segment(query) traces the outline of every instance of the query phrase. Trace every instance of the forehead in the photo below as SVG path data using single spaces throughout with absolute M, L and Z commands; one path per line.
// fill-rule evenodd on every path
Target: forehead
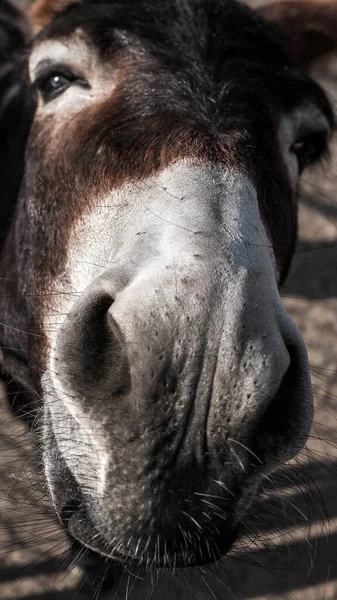
M 284 46 L 283 41 L 271 25 L 267 26 L 256 14 L 247 7 L 233 0 L 148 0 L 101 1 L 84 0 L 80 3 L 73 5 L 58 17 L 38 37 L 36 44 L 46 38 L 68 37 L 75 29 L 80 28 L 86 31 L 88 37 L 103 54 L 108 53 L 124 43 L 140 41 L 161 56 L 163 52 L 166 57 L 174 59 L 178 65 L 197 57 L 203 61 L 211 58 L 213 63 L 225 55 L 229 58 L 243 58 L 268 64 L 271 57 L 266 51 L 273 52 L 273 65 L 291 63 Z
M 178 79 L 179 74 L 183 74 L 180 84 L 181 88 L 195 86 L 196 90 L 205 94 L 219 91 L 216 87 L 228 83 L 245 93 L 254 96 L 254 86 L 266 105 L 274 102 L 283 110 L 291 110 L 305 101 L 315 103 L 328 115 L 330 109 L 323 93 L 296 65 L 288 51 L 284 38 L 273 25 L 267 23 L 248 7 L 234 0 L 140 0 L 107 1 L 83 0 L 79 3 L 72 5 L 37 36 L 33 48 L 33 53 L 48 40 L 70 44 L 68 56 L 81 53 L 89 62 L 90 54 L 105 64 L 120 50 L 126 50 L 124 56 L 131 53 L 139 59 L 145 57 L 142 66 L 148 65 L 148 75 L 154 75 L 156 67 L 172 74 Z M 70 46 L 75 35 L 76 46 Z

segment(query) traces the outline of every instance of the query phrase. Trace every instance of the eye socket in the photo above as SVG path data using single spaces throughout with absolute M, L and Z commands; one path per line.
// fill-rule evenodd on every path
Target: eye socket
M 85 79 L 80 75 L 71 70 L 67 67 L 60 65 L 43 68 L 39 73 L 33 85 L 33 86 L 41 95 L 44 103 L 50 102 L 65 92 L 70 86 L 75 84 L 85 88 L 89 88 L 89 86 Z
M 325 130 L 321 132 L 312 133 L 295 141 L 290 150 L 294 153 L 297 159 L 299 168 L 299 173 L 322 157 L 328 151 L 328 134 Z

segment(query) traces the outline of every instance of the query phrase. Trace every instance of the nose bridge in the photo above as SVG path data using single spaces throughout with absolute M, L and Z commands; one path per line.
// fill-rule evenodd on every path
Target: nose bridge
M 123 237 L 113 252 L 114 263 L 122 266 L 130 281 L 137 276 L 150 281 L 150 275 L 155 281 L 154 273 L 158 273 L 158 277 L 166 280 L 165 270 L 171 270 L 174 278 L 174 271 L 199 272 L 199 276 L 211 283 L 215 276 L 221 280 L 221 272 L 227 277 L 228 270 L 241 268 L 265 274 L 274 288 L 275 276 L 273 252 L 260 216 L 256 192 L 248 177 L 240 173 L 209 165 L 191 165 L 180 162 L 146 183 L 137 194 L 132 194 L 128 204 L 132 207 Z
M 137 199 L 142 206 L 141 217 L 134 234 L 128 236 L 117 253 L 116 262 L 129 273 L 129 282 L 121 294 L 117 294 L 112 308 L 113 314 L 129 312 L 129 316 L 126 320 L 141 319 L 141 314 L 152 314 L 155 306 L 160 308 L 159 321 L 164 314 L 171 314 L 174 321 L 178 314 L 202 319 L 204 315 L 214 312 L 218 314 L 217 320 L 223 323 L 229 308 L 240 310 L 241 303 L 254 303 L 254 297 L 258 298 L 260 307 L 265 306 L 265 316 L 282 312 L 277 288 L 275 262 L 272 247 L 260 217 L 256 191 L 248 178 L 240 173 L 209 166 L 188 166 L 179 164 L 155 179 L 144 197 Z M 247 309 L 240 316 L 246 318 Z

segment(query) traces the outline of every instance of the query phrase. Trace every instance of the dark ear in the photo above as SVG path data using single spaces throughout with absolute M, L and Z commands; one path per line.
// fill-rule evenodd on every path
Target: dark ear
M 28 10 L 28 16 L 31 23 L 34 31 L 36 32 L 47 25 L 53 18 L 57 13 L 61 12 L 68 6 L 76 3 L 81 0 L 34 0 L 30 6 Z
M 280 0 L 257 8 L 257 11 L 267 20 L 273 22 L 279 26 L 284 33 L 290 40 L 295 57 L 303 66 L 308 67 L 313 62 L 321 56 L 337 48 L 337 4 L 336 0 Z

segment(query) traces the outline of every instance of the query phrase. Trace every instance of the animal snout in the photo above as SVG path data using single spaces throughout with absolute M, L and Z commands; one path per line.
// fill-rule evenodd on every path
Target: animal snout
M 72 513 L 65 522 L 74 536 L 84 540 L 76 525 L 83 520 L 83 508 L 96 540 L 103 539 L 99 551 L 109 554 L 114 546 L 112 540 L 118 539 L 121 558 L 130 559 L 127 538 L 137 537 L 137 561 L 145 554 L 145 547 L 156 556 L 155 539 L 163 539 L 168 557 L 179 556 L 182 544 L 192 561 L 207 562 L 215 557 L 215 546 L 222 555 L 230 544 L 239 520 L 237 512 L 249 482 L 256 481 L 259 475 L 295 453 L 304 442 L 307 432 L 306 420 L 303 416 L 303 398 L 306 393 L 302 370 L 306 359 L 300 337 L 278 303 L 259 291 L 264 279 L 244 268 L 219 280 L 200 280 L 200 273 L 192 263 L 192 268 L 182 271 L 167 266 L 146 276 L 138 274 L 123 287 L 117 285 L 113 272 L 106 272 L 85 291 L 60 328 L 54 348 L 50 374 L 44 382 L 51 401 L 47 404 L 52 423 L 62 423 L 62 430 L 54 427 L 56 444 L 70 479 L 80 495 L 75 503 L 71 498 Z M 210 496 L 217 498 L 207 513 L 204 501 Z M 60 512 L 70 503 L 67 494 Z M 177 522 L 177 530 L 173 532 L 170 524 Z M 185 534 L 191 528 L 195 535 Z M 199 541 L 203 530 L 204 542 Z
M 124 394 L 130 389 L 130 370 L 122 331 L 110 312 L 115 299 L 113 284 L 102 280 L 95 283 L 83 296 L 66 321 L 59 335 L 55 360 L 56 370 L 64 375 L 68 386 L 79 398 L 79 406 L 85 410 L 88 397 L 108 394 L 109 398 Z M 70 406 L 70 411 L 75 408 Z
M 261 221 L 256 192 L 247 178 L 229 171 L 183 164 L 171 168 L 146 185 L 122 191 L 126 205 L 140 208 L 137 222 L 127 213 L 123 238 L 110 239 L 110 230 L 102 220 L 106 251 L 101 263 L 112 267 L 97 270 L 97 260 L 78 247 L 75 257 L 69 256 L 73 289 L 82 291 L 74 305 L 67 297 L 60 313 L 67 314 L 50 339 L 52 350 L 44 381 L 45 471 L 56 509 L 74 538 L 100 553 L 130 562 L 162 566 L 206 563 L 227 552 L 235 537 L 251 495 L 265 473 L 297 453 L 305 442 L 310 425 L 312 407 L 307 356 L 300 335 L 282 308 L 276 281 L 276 266 L 266 231 Z

